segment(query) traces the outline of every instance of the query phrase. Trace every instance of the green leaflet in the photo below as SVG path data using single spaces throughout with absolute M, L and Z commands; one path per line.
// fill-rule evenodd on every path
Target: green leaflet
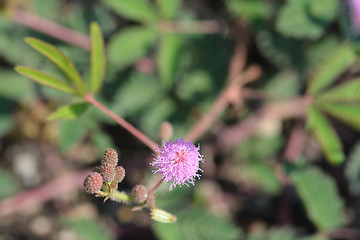
M 308 112 L 308 122 L 307 122 L 309 129 L 313 132 L 320 144 L 327 158 L 331 163 L 336 164 L 342 163 L 345 157 L 342 150 L 342 145 L 335 131 L 330 123 L 322 113 L 314 107 L 309 107 Z
M 58 119 L 67 120 L 72 120 L 77 118 L 86 111 L 89 106 L 89 104 L 87 103 L 82 103 L 77 103 L 69 105 L 64 106 L 60 108 L 49 116 L 48 115 L 47 120 L 54 120 Z
M 145 56 L 149 48 L 155 41 L 157 37 L 157 32 L 152 29 L 147 28 L 143 27 L 132 27 L 121 31 L 117 34 L 111 38 L 108 47 L 108 55 L 109 61 L 113 67 L 120 68 L 126 67 L 126 66 L 131 64 L 141 57 Z
M 325 29 L 334 18 L 338 10 L 339 0 L 319 0 L 315 1 L 311 0 L 288 0 L 285 4 L 281 10 L 278 18 L 276 23 L 276 27 L 279 32 L 286 36 L 302 39 L 300 38 L 306 38 L 315 39 L 320 37 L 323 33 Z
M 316 103 L 316 107 L 317 106 L 325 112 L 339 120 L 354 128 L 358 130 L 360 130 L 360 106 L 358 105 L 353 105 L 337 103 Z
M 23 66 L 19 66 L 15 67 L 15 69 L 18 73 L 35 81 L 46 86 L 48 86 L 67 93 L 75 95 L 81 95 L 79 92 L 70 85 L 60 80 L 41 71 L 27 67 Z
M 104 47 L 104 41 L 101 30 L 98 24 L 94 22 L 92 22 L 90 26 L 91 44 L 91 92 L 94 93 L 98 92 L 102 84 L 104 76 L 106 65 L 106 61 Z
M 156 0 L 157 5 L 159 13 L 162 18 L 171 20 L 175 18 L 180 9 L 181 5 L 181 1 L 179 0 Z
M 164 86 L 168 88 L 171 87 L 174 81 L 175 75 L 178 69 L 182 44 L 181 36 L 177 34 L 168 34 L 163 36 L 160 47 L 157 57 L 157 62 L 160 78 Z
M 314 222 L 318 229 L 323 230 L 331 230 L 342 226 L 345 222 L 343 215 L 343 203 L 338 193 L 335 182 L 328 176 L 316 168 L 309 168 L 304 170 L 298 170 L 293 172 L 290 177 L 297 191 L 305 206 L 309 218 Z
M 120 0 L 122 1 L 116 0 L 104 0 L 104 2 L 108 5 L 115 11 L 119 14 L 129 19 L 142 22 L 145 23 L 152 23 L 156 22 L 157 18 L 157 15 L 153 7 L 148 0 Z
M 337 76 L 345 70 L 345 68 L 355 60 L 355 56 L 353 50 L 348 44 L 344 44 L 341 46 L 323 62 L 317 70 L 313 76 L 307 89 L 309 94 L 315 95 L 335 81 Z
M 360 102 L 360 78 L 355 79 L 351 80 L 350 81 L 335 87 L 331 88 L 330 90 L 326 91 L 318 96 L 316 99 L 316 101 L 328 103 L 331 102 L 342 102 L 355 103 Z
M 73 64 L 69 58 L 54 46 L 38 39 L 32 38 L 25 38 L 26 43 L 27 43 L 33 48 L 40 53 L 46 57 L 62 70 L 72 83 L 74 83 L 81 93 L 85 93 L 86 92 L 86 88 L 84 82 Z

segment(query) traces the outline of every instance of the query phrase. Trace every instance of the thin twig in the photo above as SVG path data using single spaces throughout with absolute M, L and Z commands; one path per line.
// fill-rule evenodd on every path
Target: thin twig
M 90 38 L 86 35 L 70 29 L 45 19 L 23 10 L 16 8 L 12 8 L 10 15 L 13 21 L 17 23 L 25 26 L 63 41 L 72 45 L 77 46 L 81 48 L 90 51 Z
M 88 169 L 80 172 L 72 173 L 67 174 L 66 176 L 60 177 L 49 183 L 43 185 L 35 189 L 27 191 L 21 193 L 3 200 L 0 203 L 0 218 L 1 218 L 19 211 L 25 209 L 35 206 L 39 204 L 58 197 L 68 193 L 76 190 L 82 187 L 85 177 L 92 171 Z
M 96 100 L 93 95 L 85 95 L 84 100 L 100 110 L 116 122 L 121 126 L 128 131 L 139 140 L 145 144 L 147 146 L 153 151 L 156 149 L 158 145 L 148 137 L 133 126 L 125 120 L 113 112 L 108 108 Z
M 163 21 L 159 22 L 158 26 L 160 31 L 164 33 L 168 33 L 189 34 L 216 34 L 222 31 L 224 32 L 224 29 L 218 21 L 210 20 L 204 20 L 200 21 Z

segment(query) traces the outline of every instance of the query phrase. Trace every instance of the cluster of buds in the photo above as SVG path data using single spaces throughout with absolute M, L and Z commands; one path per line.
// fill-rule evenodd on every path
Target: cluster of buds
M 125 176 L 125 169 L 121 166 L 117 166 L 118 162 L 118 154 L 113 148 L 108 148 L 105 152 L 100 166 L 95 169 L 84 181 L 85 191 L 91 194 L 97 194 L 101 196 L 105 193 L 110 192 L 117 189 L 120 182 L 122 182 Z M 103 192 L 100 191 L 103 190 Z

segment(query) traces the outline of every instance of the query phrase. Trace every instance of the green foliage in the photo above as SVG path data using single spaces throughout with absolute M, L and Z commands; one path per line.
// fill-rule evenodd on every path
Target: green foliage
M 88 219 L 84 219 L 74 220 L 64 219 L 62 224 L 72 229 L 80 239 L 87 240 L 98 240 L 100 239 L 105 240 L 109 240 L 111 239 L 107 232 L 102 228 L 99 225 L 96 221 Z
M 343 152 L 341 143 L 335 131 L 328 120 L 326 118 L 320 111 L 313 107 L 309 107 L 308 114 L 307 113 L 308 122 L 307 122 L 309 130 L 313 132 L 320 144 L 327 158 L 331 163 L 336 164 L 342 163 L 345 157 Z
M 41 71 L 27 67 L 21 66 L 19 66 L 15 68 L 15 69 L 18 73 L 35 81 L 46 86 L 48 86 L 64 92 L 75 95 L 79 95 L 78 91 L 75 89 L 70 85 L 60 80 Z
M 154 229 L 157 236 L 160 240 L 170 239 L 177 240 L 199 240 L 206 239 L 213 240 L 211 239 L 217 240 L 219 239 L 228 240 L 232 239 L 237 240 L 240 238 L 241 234 L 240 230 L 237 228 L 230 222 L 224 219 L 218 217 L 204 210 L 195 208 L 189 208 L 181 211 L 177 216 L 177 222 L 174 224 L 170 224 L 154 223 Z
M 60 121 L 58 141 L 58 146 L 61 151 L 65 151 L 76 143 L 78 142 L 84 137 L 86 129 L 81 121 L 78 120 L 74 121 L 76 120 L 72 121 Z
M 77 118 L 85 112 L 88 108 L 90 106 L 89 103 L 88 103 L 80 102 L 82 103 L 77 103 L 69 105 L 64 106 L 60 108 L 49 116 L 48 115 L 47 120 L 54 120 L 58 119 L 67 120 L 73 120 Z
M 180 58 L 180 54 L 182 46 L 181 36 L 174 34 L 169 34 L 163 36 L 160 47 L 157 57 L 157 61 L 159 73 L 159 76 L 165 87 L 169 87 L 173 84 L 175 76 L 177 72 Z
M 318 103 L 317 106 L 323 110 L 325 112 L 341 121 L 354 128 L 358 130 L 360 130 L 360 120 L 358 116 L 360 115 L 360 106 L 358 105 L 348 105 L 336 103 Z
M 316 1 L 310 0 L 290 0 L 285 3 L 285 6 L 281 10 L 281 11 L 276 23 L 276 27 L 278 31 L 287 36 L 290 36 L 296 38 L 305 38 L 316 39 L 320 37 L 323 33 L 325 29 L 334 18 L 338 10 L 339 2 L 338 0 L 320 0 Z
M 157 32 L 151 28 L 141 27 L 132 27 L 121 31 L 111 38 L 108 47 L 108 55 L 109 61 L 114 67 L 118 68 L 122 68 L 127 66 L 133 63 L 138 59 L 145 56 L 149 48 L 155 41 L 157 37 Z
M 100 27 L 97 23 L 93 22 L 90 26 L 91 44 L 91 89 L 92 93 L 94 93 L 98 92 L 102 84 L 103 79 L 104 77 L 106 62 L 104 48 L 104 42 Z
M 270 194 L 274 195 L 278 194 L 281 190 L 281 184 L 277 178 L 273 169 L 274 167 L 269 164 L 268 164 L 263 161 L 250 161 L 248 165 L 247 164 L 246 169 L 253 178 L 256 183 L 261 187 L 261 189 Z
M 157 5 L 159 12 L 161 18 L 166 19 L 174 19 L 178 13 L 180 9 L 181 5 L 181 0 L 156 0 Z
M 302 237 L 297 236 L 295 231 L 293 229 L 289 228 L 272 228 L 263 233 L 259 233 L 255 232 L 250 233 L 248 238 L 246 239 L 249 240 L 327 240 L 327 238 L 319 237 L 318 236 Z
M 280 72 L 271 78 L 268 83 L 264 86 L 264 90 L 271 96 L 278 98 L 287 98 L 295 96 L 297 96 L 300 91 L 300 83 L 298 74 L 294 71 L 288 70 L 287 70 Z
M 344 44 L 334 51 L 323 63 L 318 65 L 320 66 L 313 76 L 308 88 L 308 93 L 312 95 L 318 94 L 322 90 L 336 80 L 336 77 L 345 70 L 345 68 L 349 66 L 355 59 L 354 53 L 349 45 Z
M 352 193 L 357 195 L 360 194 L 360 142 L 357 142 L 353 148 L 349 156 L 349 158 L 345 169 L 345 173 L 348 180 L 350 184 L 350 190 Z
M 33 48 L 46 57 L 56 65 L 59 69 L 63 71 L 71 82 L 79 89 L 82 94 L 85 93 L 86 89 L 85 85 L 80 75 L 73 64 L 69 58 L 60 51 L 54 46 L 38 39 L 32 38 L 26 38 L 25 41 Z
M 157 15 L 153 7 L 148 0 L 124 0 L 120 1 L 116 0 L 104 0 L 102 1 L 111 7 L 111 8 L 119 14 L 127 18 L 135 21 L 139 21 L 145 23 L 152 23 L 156 21 L 157 19 Z
M 269 8 L 266 2 L 259 0 L 227 0 L 226 5 L 229 11 L 235 16 L 240 16 L 251 22 L 253 22 L 258 19 L 262 19 L 268 16 L 269 14 Z
M 315 168 L 309 168 L 302 170 L 294 171 L 291 175 L 291 179 L 297 191 L 305 206 L 308 216 L 320 230 L 331 230 L 342 226 L 345 222 L 343 215 L 343 207 L 344 205 L 338 194 L 335 183 L 332 178 L 331 178 Z
M 1 168 L 0 169 L 0 199 L 2 199 L 4 198 L 12 195 L 18 191 L 18 185 L 16 179 L 10 173 L 5 170 Z
M 334 102 L 351 103 L 359 103 L 360 101 L 360 94 L 359 96 L 360 88 L 360 78 L 356 78 L 358 79 L 353 79 L 348 82 L 342 84 L 338 86 L 332 88 L 319 95 L 316 99 L 319 102 L 330 103 Z

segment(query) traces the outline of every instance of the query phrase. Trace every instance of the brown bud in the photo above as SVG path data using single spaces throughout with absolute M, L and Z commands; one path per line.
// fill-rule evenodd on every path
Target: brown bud
M 94 172 L 87 176 L 87 177 L 84 182 L 85 190 L 87 192 L 92 194 L 97 192 L 101 190 L 103 183 L 103 179 L 100 173 L 96 172 Z
M 106 164 L 101 165 L 100 170 L 100 172 L 105 182 L 112 182 L 115 178 L 115 166 L 108 163 L 104 163 Z
M 146 204 L 151 207 L 153 207 L 155 203 L 155 198 L 153 194 L 152 194 L 148 196 L 146 200 Z
M 132 196 L 133 196 L 136 203 L 141 203 L 145 201 L 147 197 L 147 190 L 145 186 L 143 185 L 137 185 L 133 187 L 132 192 Z
M 102 164 L 108 163 L 109 164 L 115 166 L 118 164 L 118 154 L 114 149 L 110 148 L 108 148 L 105 152 L 102 160 Z
M 125 176 L 125 169 L 121 166 L 117 166 L 115 169 L 115 181 L 118 183 L 122 182 Z

